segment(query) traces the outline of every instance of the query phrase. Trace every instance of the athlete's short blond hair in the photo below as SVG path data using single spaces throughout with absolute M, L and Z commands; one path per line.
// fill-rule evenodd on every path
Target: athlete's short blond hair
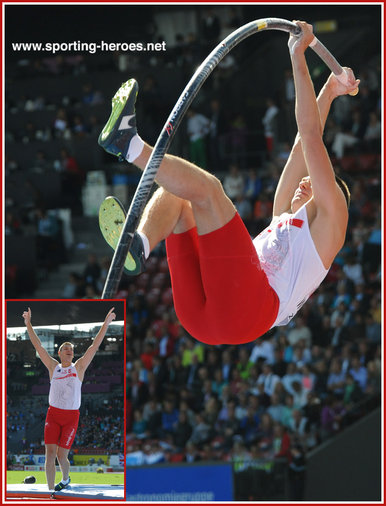
M 59 353 L 65 345 L 70 345 L 74 350 L 74 344 L 70 342 L 65 342 L 61 344 L 58 350 Z

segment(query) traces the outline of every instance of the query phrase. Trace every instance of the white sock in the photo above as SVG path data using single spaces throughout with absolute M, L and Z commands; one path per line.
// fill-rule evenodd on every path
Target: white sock
M 141 238 L 143 243 L 144 251 L 144 255 L 146 260 L 149 256 L 150 252 L 150 246 L 149 241 L 146 235 L 142 232 L 139 232 L 138 230 L 138 234 Z
M 137 133 L 136 135 L 134 135 L 130 142 L 127 154 L 126 155 L 126 160 L 131 163 L 140 155 L 142 151 L 144 146 L 144 142 Z
M 69 477 L 67 480 L 63 480 L 62 478 L 61 483 L 65 485 L 69 483 Z

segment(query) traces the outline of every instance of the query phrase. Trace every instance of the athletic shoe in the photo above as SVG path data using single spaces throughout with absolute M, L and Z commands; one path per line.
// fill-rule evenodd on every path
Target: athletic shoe
M 71 483 L 71 479 L 69 477 L 69 480 L 67 484 L 63 484 L 63 482 L 61 481 L 54 487 L 54 491 L 57 492 L 68 487 L 69 487 L 70 483 Z
M 114 197 L 107 197 L 100 206 L 99 213 L 99 225 L 104 238 L 111 248 L 115 251 L 117 247 L 118 243 L 126 216 L 124 208 L 120 201 Z M 137 232 L 135 232 L 130 249 L 124 264 L 124 271 L 130 275 L 137 275 L 145 271 L 145 259 L 142 239 Z
M 123 161 L 128 153 L 130 142 L 137 132 L 136 126 L 135 105 L 136 99 L 138 92 L 138 84 L 134 79 L 130 79 L 121 86 L 112 99 L 112 112 L 98 139 L 98 144 L 109 153 L 118 157 L 119 161 Z
M 24 479 L 23 483 L 26 484 L 32 484 L 36 482 L 36 480 L 35 476 L 31 475 L 32 476 L 28 476 L 25 478 Z

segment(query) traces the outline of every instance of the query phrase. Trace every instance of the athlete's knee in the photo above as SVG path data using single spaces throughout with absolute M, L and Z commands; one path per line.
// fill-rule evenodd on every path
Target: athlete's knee
M 202 194 L 198 196 L 194 203 L 195 205 L 203 207 L 212 205 L 213 203 L 227 198 L 223 188 L 222 184 L 219 179 L 215 176 L 211 174 L 207 173 L 206 179 L 203 185 L 203 189 Z
M 57 456 L 57 452 L 55 447 L 48 447 L 46 446 L 45 452 L 46 460 L 50 461 L 55 460 L 56 456 Z
M 68 452 L 68 450 L 64 448 L 58 447 L 57 453 L 57 457 L 60 462 L 63 461 L 67 460 Z
M 176 224 L 173 231 L 175 233 L 182 233 L 187 231 L 196 226 L 196 224 L 190 201 L 182 201 L 181 211 Z
M 211 174 L 209 175 L 210 177 L 209 178 L 211 185 L 211 191 L 215 194 L 219 194 L 223 195 L 225 194 L 221 181 L 215 176 Z

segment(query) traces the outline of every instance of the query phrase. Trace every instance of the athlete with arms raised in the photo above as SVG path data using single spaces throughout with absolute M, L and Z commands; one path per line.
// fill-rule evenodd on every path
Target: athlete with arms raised
M 136 274 L 142 271 L 144 260 L 161 240 L 166 239 L 167 253 L 172 283 L 175 309 L 181 323 L 193 337 L 208 344 L 240 344 L 255 340 L 274 326 L 287 324 L 324 279 L 336 255 L 344 243 L 348 219 L 349 191 L 344 182 L 336 177 L 322 138 L 323 130 L 331 104 L 337 96 L 350 93 L 358 87 L 359 82 L 348 68 L 349 84 L 343 85 L 331 74 L 316 99 L 304 54 L 313 38 L 312 27 L 304 22 L 297 22 L 303 31 L 299 37 L 290 36 L 289 45 L 296 91 L 296 114 L 298 134 L 275 193 L 272 223 L 252 241 L 233 204 L 224 192 L 220 181 L 209 173 L 178 157 L 166 155 L 161 163 L 156 180 L 160 186 L 146 207 L 125 264 L 126 271 Z M 107 151 L 144 169 L 153 149 L 137 135 L 134 106 L 138 89 L 137 83 L 132 79 L 123 85 L 113 98 L 113 111 L 99 138 L 99 144 Z M 118 223 L 124 220 L 124 212 L 116 199 L 109 198 L 102 204 L 101 229 L 106 241 L 115 249 L 119 235 Z M 109 219 L 104 220 L 103 208 L 108 210 Z
M 93 341 L 84 354 L 74 364 L 74 345 L 69 342 L 62 343 L 58 351 L 60 362 L 49 355 L 41 343 L 31 324 L 31 308 L 22 314 L 29 337 L 40 358 L 49 371 L 50 382 L 49 405 L 45 423 L 44 435 L 45 447 L 45 470 L 48 488 L 52 494 L 69 486 L 71 480 L 69 476 L 70 463 L 68 459 L 68 455 L 76 434 L 79 418 L 79 409 L 81 402 L 81 388 L 85 373 L 104 338 L 109 325 L 116 317 L 113 308 L 109 311 L 101 328 Z M 55 461 L 57 457 L 62 474 L 62 479 L 55 487 Z

